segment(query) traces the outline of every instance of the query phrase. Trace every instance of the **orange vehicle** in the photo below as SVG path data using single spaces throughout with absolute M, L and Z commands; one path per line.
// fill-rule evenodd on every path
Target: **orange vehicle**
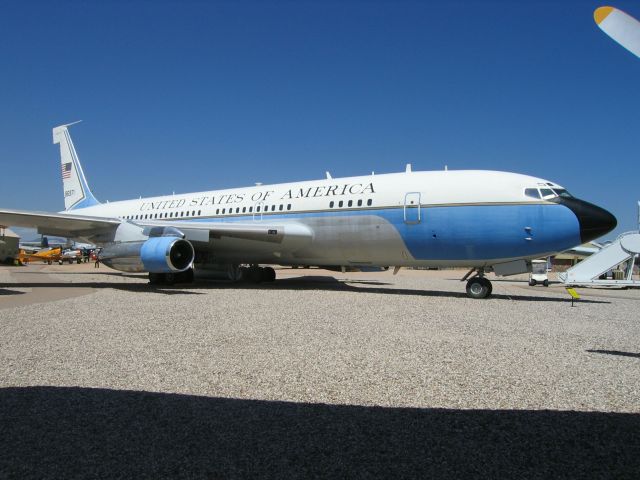
M 41 261 L 45 263 L 50 265 L 54 262 L 58 262 L 62 257 L 62 248 L 58 247 L 54 248 L 41 250 L 36 253 L 30 254 L 25 253 L 23 249 L 20 250 L 18 257 L 18 262 L 25 265 L 31 262 L 36 261 Z

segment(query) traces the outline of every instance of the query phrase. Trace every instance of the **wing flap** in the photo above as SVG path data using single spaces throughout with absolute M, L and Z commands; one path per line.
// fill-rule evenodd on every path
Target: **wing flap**
M 187 222 L 163 222 L 136 222 L 142 226 L 164 226 L 173 227 L 185 233 L 186 239 L 202 240 L 202 233 L 208 232 L 208 238 L 218 238 L 225 237 L 266 242 L 277 243 L 296 241 L 310 241 L 313 237 L 313 231 L 308 226 L 298 223 L 269 224 L 259 223 Z

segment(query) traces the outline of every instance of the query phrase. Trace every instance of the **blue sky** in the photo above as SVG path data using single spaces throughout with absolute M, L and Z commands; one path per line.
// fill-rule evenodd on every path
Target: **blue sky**
M 366 1 L 342 2 L 170 2 L 164 1 L 68 2 L 14 2 L 4 6 L 0 21 L 1 86 L 0 207 L 53 211 L 63 209 L 58 147 L 51 144 L 51 127 L 83 119 L 70 130 L 94 194 L 102 201 L 248 185 L 322 178 L 326 169 L 335 177 L 401 171 L 408 162 L 416 169 L 490 169 L 520 172 L 554 180 L 579 197 L 609 209 L 619 220 L 618 233 L 636 228 L 640 137 L 640 61 L 600 31 L 593 20 L 593 10 L 604 3 L 587 1 L 525 2 L 475 0 L 439 2 Z M 623 1 L 613 5 L 640 19 L 640 1 Z

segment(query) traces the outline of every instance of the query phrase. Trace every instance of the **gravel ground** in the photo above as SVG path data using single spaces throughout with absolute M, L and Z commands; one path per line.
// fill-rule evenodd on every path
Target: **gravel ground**
M 583 297 L 574 308 L 562 286 L 528 287 L 524 278 L 494 281 L 494 297 L 483 301 L 465 298 L 461 271 L 339 274 L 317 270 L 281 270 L 275 284 L 251 285 L 207 283 L 151 289 L 143 276 L 117 274 L 102 266 L 49 266 L 26 277 L 24 269 L 0 268 L 0 432 L 0 478 L 50 478 L 129 477 L 216 478 L 401 477 L 640 478 L 640 290 L 579 290 Z M 39 294 L 69 291 L 68 297 L 34 304 Z M 11 298 L 31 296 L 31 304 L 12 306 Z

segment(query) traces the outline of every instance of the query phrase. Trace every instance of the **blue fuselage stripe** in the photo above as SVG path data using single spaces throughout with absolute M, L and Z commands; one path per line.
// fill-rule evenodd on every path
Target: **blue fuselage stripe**
M 475 260 L 526 257 L 562 251 L 580 244 L 580 226 L 576 217 L 570 209 L 558 204 L 505 204 L 497 205 L 434 206 L 420 207 L 420 221 L 416 223 L 405 222 L 405 211 L 401 208 L 388 208 L 357 210 L 338 210 L 304 213 L 290 212 L 264 215 L 262 223 L 287 221 L 304 223 L 308 220 L 321 217 L 365 216 L 378 217 L 392 224 L 415 260 Z M 202 221 L 211 222 L 242 222 L 253 221 L 253 215 L 196 219 L 185 219 L 185 223 Z M 417 209 L 409 209 L 406 214 L 409 221 L 417 221 Z

